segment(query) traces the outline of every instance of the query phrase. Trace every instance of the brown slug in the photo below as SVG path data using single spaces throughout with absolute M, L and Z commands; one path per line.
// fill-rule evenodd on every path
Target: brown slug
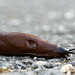
M 75 54 L 75 53 L 70 51 L 74 50 L 75 50 L 75 49 L 71 49 L 68 51 L 62 48 L 57 46 L 57 45 L 50 43 L 49 42 L 45 40 L 40 38 L 40 37 L 25 33 L 17 32 L 1 32 L 0 35 L 0 55 L 23 55 L 38 56 L 47 57 L 54 58 L 58 58 L 62 57 L 63 58 L 67 58 L 65 57 L 70 55 L 68 54 Z

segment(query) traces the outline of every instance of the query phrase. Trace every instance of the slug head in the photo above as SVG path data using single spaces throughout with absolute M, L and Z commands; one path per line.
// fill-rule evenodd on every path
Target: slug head
M 59 47 L 54 51 L 56 52 L 61 56 L 59 57 L 66 58 L 66 60 L 68 55 L 69 57 L 69 54 L 75 54 L 74 52 L 71 52 L 74 50 L 75 50 L 75 49 L 73 49 L 68 50 L 68 51 L 65 49 L 61 47 Z

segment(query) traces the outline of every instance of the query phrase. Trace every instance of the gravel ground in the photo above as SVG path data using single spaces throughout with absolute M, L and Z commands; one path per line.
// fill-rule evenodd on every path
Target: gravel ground
M 43 38 L 64 48 L 67 49 L 75 48 L 75 5 L 74 0 L 0 0 L 0 32 L 23 32 L 28 33 L 39 36 L 42 38 Z M 68 58 L 71 59 L 67 62 L 66 60 L 60 59 L 50 59 L 40 58 L 36 57 L 32 58 L 29 56 L 18 56 L 20 57 L 12 56 L 0 56 L 0 75 L 34 75 L 74 75 L 75 73 L 75 55 L 72 55 Z

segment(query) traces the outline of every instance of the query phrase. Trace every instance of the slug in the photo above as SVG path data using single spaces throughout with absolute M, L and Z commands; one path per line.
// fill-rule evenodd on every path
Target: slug
M 75 54 L 75 53 L 71 51 L 74 50 L 75 50 L 75 49 L 71 49 L 68 51 L 63 48 L 58 46 L 55 44 L 53 44 L 41 38 L 40 37 L 25 33 L 17 32 L 1 32 L 0 35 L 0 55 L 24 55 L 35 56 L 39 57 L 38 56 L 46 57 L 55 58 L 62 58 L 60 57 L 64 58 L 68 58 L 65 56 L 69 56 L 69 54 Z

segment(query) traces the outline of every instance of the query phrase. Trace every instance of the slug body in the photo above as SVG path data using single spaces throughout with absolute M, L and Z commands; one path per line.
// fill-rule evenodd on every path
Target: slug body
M 1 33 L 0 34 L 0 54 L 3 55 L 23 55 L 38 56 L 42 56 L 46 57 L 57 58 L 61 57 L 65 58 L 67 54 L 68 55 L 70 53 L 72 52 L 69 52 L 66 50 L 62 48 L 57 46 L 57 45 L 50 43 L 49 42 L 45 40 L 40 38 L 40 37 L 25 33 L 15 32 L 5 32 L 7 33 L 3 32 Z

